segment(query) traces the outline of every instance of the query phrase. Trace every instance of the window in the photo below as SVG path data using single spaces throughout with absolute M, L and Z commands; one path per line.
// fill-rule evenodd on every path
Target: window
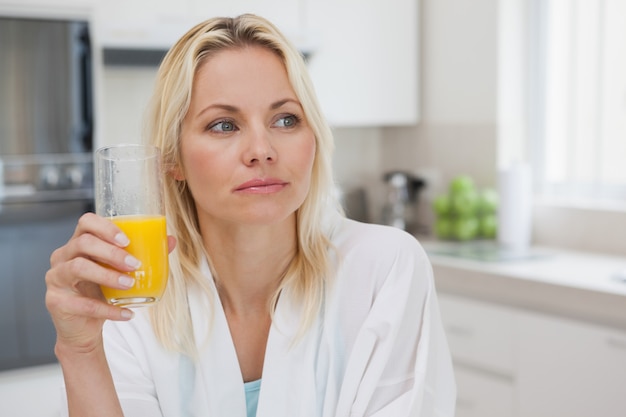
M 532 26 L 530 39 L 531 65 L 530 111 L 531 153 L 535 175 L 535 184 L 540 195 L 560 199 L 585 201 L 626 203 L 626 26 L 626 0 L 536 0 L 531 15 Z

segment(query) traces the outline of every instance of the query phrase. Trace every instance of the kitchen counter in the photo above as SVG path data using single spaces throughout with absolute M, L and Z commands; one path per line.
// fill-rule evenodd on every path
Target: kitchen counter
M 466 296 L 494 303 L 563 316 L 626 330 L 626 278 L 618 276 L 620 272 L 626 274 L 626 257 L 620 257 L 570 251 L 544 247 L 534 247 L 522 252 L 504 251 L 493 242 L 476 242 L 458 243 L 419 239 L 429 255 L 433 267 L 438 291 Z
M 57 364 L 48 364 L 0 372 L 0 408 L 2 416 L 18 416 L 59 417 L 63 396 L 61 367 Z

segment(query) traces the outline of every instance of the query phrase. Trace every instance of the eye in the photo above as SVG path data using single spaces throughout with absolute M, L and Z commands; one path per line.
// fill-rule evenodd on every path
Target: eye
M 274 126 L 279 127 L 285 127 L 287 128 L 296 126 L 300 120 L 298 116 L 291 114 L 280 117 L 275 123 Z
M 208 130 L 215 132 L 225 132 L 223 133 L 236 131 L 237 129 L 235 125 L 232 121 L 226 120 L 220 120 L 208 126 Z

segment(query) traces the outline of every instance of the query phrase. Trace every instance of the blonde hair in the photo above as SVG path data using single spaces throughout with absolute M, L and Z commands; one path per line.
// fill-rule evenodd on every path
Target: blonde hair
M 288 287 L 305 309 L 299 334 L 302 334 L 314 320 L 323 302 L 324 289 L 331 275 L 329 255 L 330 244 L 322 228 L 324 212 L 330 205 L 341 211 L 334 195 L 331 161 L 334 145 L 331 131 L 322 114 L 302 56 L 274 25 L 260 17 L 248 14 L 233 18 L 213 18 L 195 26 L 174 45 L 165 57 L 158 72 L 154 93 L 146 122 L 146 139 L 161 149 L 166 170 L 180 164 L 180 138 L 181 126 L 189 107 L 194 75 L 203 62 L 222 50 L 255 45 L 264 47 L 276 54 L 284 64 L 291 84 L 303 108 L 305 117 L 316 138 L 316 149 L 309 192 L 297 214 L 297 251 L 271 303 L 275 307 L 280 291 Z M 152 308 L 152 323 L 157 337 L 166 348 L 195 357 L 196 347 L 187 298 L 189 288 L 200 289 L 206 296 L 207 307 L 213 301 L 211 285 L 201 271 L 201 263 L 206 255 L 211 266 L 210 257 L 204 250 L 196 215 L 195 203 L 185 183 L 165 174 L 165 199 L 169 232 L 178 238 L 177 248 L 170 256 L 170 277 L 167 290 L 162 300 Z

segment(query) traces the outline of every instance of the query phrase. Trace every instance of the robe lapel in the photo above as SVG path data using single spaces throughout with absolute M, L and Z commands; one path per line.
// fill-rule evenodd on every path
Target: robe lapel
M 208 417 L 246 417 L 245 393 L 240 369 L 236 353 L 223 308 L 214 286 L 212 277 L 206 261 L 203 265 L 203 272 L 213 287 L 213 308 L 206 308 L 203 301 L 196 292 L 190 291 L 188 295 L 190 309 L 193 322 L 194 335 L 200 352 L 200 360 L 197 367 L 195 380 L 196 384 L 193 401 L 199 405 L 193 409 L 207 411 L 204 415 Z M 211 311 L 212 317 L 207 317 L 207 311 Z M 207 338 L 207 329 L 211 332 Z
M 312 328 L 298 341 L 293 341 L 299 329 L 302 311 L 301 306 L 293 302 L 293 298 L 288 290 L 283 290 L 279 300 L 269 335 L 266 349 L 260 395 L 257 413 L 257 417 L 296 416 L 307 416 L 320 415 L 318 408 L 323 407 L 323 402 L 317 400 L 319 388 L 316 384 L 316 367 L 319 351 L 318 347 L 320 336 L 318 320 L 314 323 Z

